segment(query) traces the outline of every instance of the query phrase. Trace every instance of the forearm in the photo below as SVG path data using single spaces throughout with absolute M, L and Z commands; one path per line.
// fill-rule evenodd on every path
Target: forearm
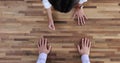
M 46 63 L 47 58 L 47 54 L 43 53 L 39 54 L 39 55 L 38 59 L 36 63 Z
M 49 8 L 45 10 L 47 10 L 48 19 L 50 23 L 52 21 L 53 23 L 53 20 L 51 8 Z
M 82 6 L 84 5 L 79 3 L 75 5 L 75 9 L 79 9 L 77 10 L 82 9 L 83 9 L 84 6 Z
M 89 55 L 84 54 L 84 55 L 81 56 L 82 63 L 90 63 Z
M 82 4 L 88 1 L 89 0 L 80 0 L 79 3 L 80 4 Z
M 48 0 L 42 0 L 42 2 L 47 12 L 49 21 L 53 21 L 52 15 L 51 6 L 52 6 Z
M 76 4 L 75 8 L 79 9 L 83 8 L 83 4 L 89 0 L 80 0 L 78 4 Z

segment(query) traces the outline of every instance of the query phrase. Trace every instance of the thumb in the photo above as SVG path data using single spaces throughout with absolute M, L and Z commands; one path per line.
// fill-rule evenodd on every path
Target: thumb
M 52 47 L 50 46 L 48 46 L 48 50 L 50 51 Z
M 51 26 L 53 30 L 55 30 L 55 26 L 53 25 Z
M 72 17 L 72 19 L 75 19 L 75 14 L 73 14 Z
M 77 45 L 77 48 L 80 53 L 80 49 L 81 50 L 79 45 Z
M 85 19 L 89 19 L 88 18 L 85 14 L 84 17 Z
M 49 25 L 49 29 L 53 30 L 53 29 L 51 25 Z

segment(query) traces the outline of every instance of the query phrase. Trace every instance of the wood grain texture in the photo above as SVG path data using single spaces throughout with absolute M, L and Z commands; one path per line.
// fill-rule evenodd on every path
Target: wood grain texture
M 90 57 L 91 61 L 91 63 L 120 63 L 120 0 L 89 0 L 85 5 L 85 9 L 84 7 L 85 12 L 89 18 L 84 26 L 78 26 L 76 21 L 71 18 L 71 16 L 73 12 L 73 10 L 70 12 L 66 14 L 60 13 L 54 10 L 53 11 L 53 16 L 55 21 L 56 31 L 49 30 L 48 26 L 48 22 L 46 12 L 43 6 L 39 0 L 0 0 L 0 63 L 35 63 L 37 59 L 38 55 L 37 46 L 36 48 L 37 40 L 42 36 L 48 38 L 49 44 L 52 45 L 52 50 L 49 56 L 48 55 L 48 59 L 47 63 L 81 63 L 79 54 L 78 53 L 75 44 L 77 44 L 82 37 L 87 37 L 91 39 L 92 41 L 92 45 Z

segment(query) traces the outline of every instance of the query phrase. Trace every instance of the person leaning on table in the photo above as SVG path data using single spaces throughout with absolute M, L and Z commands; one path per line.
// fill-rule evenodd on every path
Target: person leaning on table
M 74 14 L 73 12 L 73 16 L 74 20 L 76 17 L 78 21 L 78 25 L 82 25 L 85 24 L 85 21 L 87 18 L 84 12 L 83 7 L 83 3 L 87 2 L 87 0 L 42 0 L 42 2 L 44 6 L 47 11 L 48 16 L 49 26 L 48 26 L 51 30 L 55 30 L 54 21 L 53 20 L 51 8 L 52 7 L 56 10 L 60 12 L 65 13 L 70 12 L 68 11 L 73 10 L 71 9 L 75 7 Z
M 83 40 L 79 41 L 83 43 L 78 45 L 77 46 L 78 51 L 81 56 L 82 63 L 90 63 L 89 55 L 90 53 L 91 44 L 90 40 L 86 38 L 82 38 L 82 39 Z M 51 50 L 51 46 L 48 46 L 47 42 L 48 42 L 46 38 L 41 38 L 39 42 L 38 43 L 38 47 L 39 55 L 38 59 L 36 63 L 46 63 L 47 57 L 47 56 L 50 52 Z

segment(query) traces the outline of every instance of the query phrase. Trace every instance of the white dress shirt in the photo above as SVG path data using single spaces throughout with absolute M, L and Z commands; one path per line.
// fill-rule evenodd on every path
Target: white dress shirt
M 42 0 L 42 2 L 45 8 L 47 9 L 51 7 L 52 6 L 48 0 Z M 82 3 L 87 2 L 87 0 L 80 0 L 79 3 L 80 4 L 84 4 Z
M 43 53 L 39 54 L 39 56 L 37 62 L 38 63 L 46 63 L 47 58 L 47 54 Z M 81 56 L 82 63 L 90 63 L 89 56 L 85 54 Z
M 81 56 L 82 63 L 90 63 L 89 56 L 85 54 Z
M 39 54 L 39 56 L 37 62 L 38 63 L 46 63 L 47 58 L 47 54 L 43 53 Z

